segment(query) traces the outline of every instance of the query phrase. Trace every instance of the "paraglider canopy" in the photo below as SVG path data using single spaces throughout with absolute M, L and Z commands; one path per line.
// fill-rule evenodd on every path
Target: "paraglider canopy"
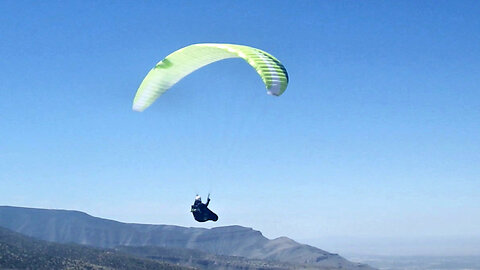
M 148 107 L 161 95 L 184 77 L 196 70 L 206 65 L 223 59 L 232 58 L 242 58 L 255 69 L 262 79 L 267 89 L 267 93 L 275 96 L 279 96 L 286 90 L 288 83 L 288 75 L 286 69 L 275 57 L 264 51 L 249 46 L 229 44 L 204 43 L 191 45 L 178 50 L 172 53 L 159 62 L 146 76 L 138 89 L 133 102 L 133 110 L 138 111 L 143 111 Z

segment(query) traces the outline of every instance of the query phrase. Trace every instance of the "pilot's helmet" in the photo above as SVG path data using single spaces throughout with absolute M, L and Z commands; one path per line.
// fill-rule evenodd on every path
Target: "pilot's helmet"
M 198 194 L 197 196 L 196 194 L 195 201 L 200 201 L 201 203 L 201 198 Z

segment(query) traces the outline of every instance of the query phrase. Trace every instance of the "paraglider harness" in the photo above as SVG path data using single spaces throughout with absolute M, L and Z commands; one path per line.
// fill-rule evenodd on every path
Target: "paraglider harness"
M 207 200 L 206 204 L 203 204 L 198 196 L 194 203 L 191 207 L 191 211 L 193 215 L 195 220 L 199 222 L 205 222 L 209 220 L 216 221 L 218 220 L 218 216 L 208 208 L 209 203 L 210 201 L 209 194 L 207 198 Z

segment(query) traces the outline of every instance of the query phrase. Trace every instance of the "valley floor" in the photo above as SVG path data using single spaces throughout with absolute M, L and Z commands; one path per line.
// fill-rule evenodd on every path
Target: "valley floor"
M 480 255 L 478 256 L 352 256 L 348 258 L 351 260 L 368 264 L 381 270 L 480 270 Z

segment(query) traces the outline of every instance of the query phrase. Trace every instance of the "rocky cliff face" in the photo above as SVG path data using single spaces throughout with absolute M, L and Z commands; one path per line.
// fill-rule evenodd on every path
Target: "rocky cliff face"
M 167 225 L 155 225 L 131 224 L 93 217 L 87 214 L 76 211 L 37 209 L 4 206 L 0 206 L 0 226 L 4 227 L 23 234 L 44 240 L 62 243 L 76 243 L 105 248 L 111 248 L 119 246 L 148 246 L 198 249 L 208 253 L 220 255 L 238 256 L 255 259 L 263 259 L 303 264 L 313 264 L 324 267 L 330 267 L 336 269 L 371 269 L 370 267 L 350 262 L 339 256 L 311 246 L 301 244 L 285 237 L 269 240 L 258 231 L 240 226 L 219 227 L 210 229 L 198 228 L 190 228 Z

